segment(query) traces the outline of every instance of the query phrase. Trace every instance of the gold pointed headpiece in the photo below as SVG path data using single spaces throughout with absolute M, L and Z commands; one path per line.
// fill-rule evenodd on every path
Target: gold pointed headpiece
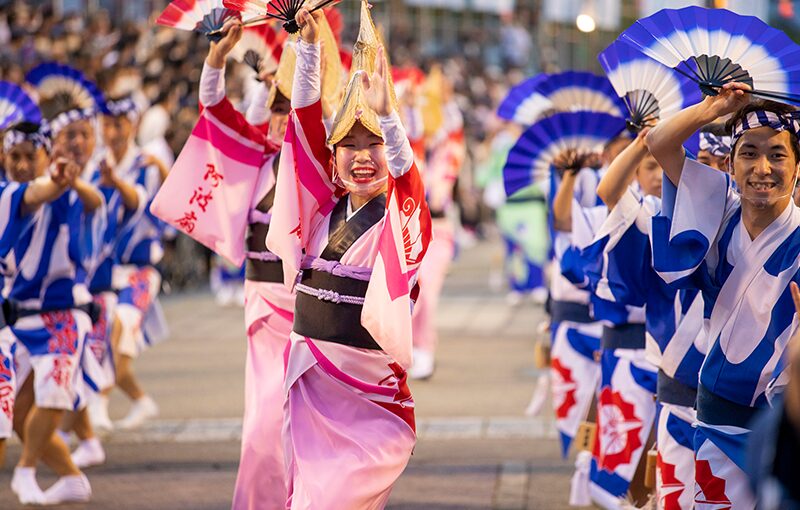
M 370 108 L 366 100 L 366 94 L 362 80 L 362 72 L 371 77 L 377 67 L 378 49 L 384 47 L 382 39 L 375 26 L 370 13 L 370 7 L 367 0 L 362 0 L 361 9 L 360 28 L 357 41 L 354 48 L 350 79 L 343 100 L 338 109 L 328 142 L 331 145 L 336 145 L 349 133 L 357 122 L 361 123 L 364 127 L 377 136 L 383 136 L 377 113 Z M 387 57 L 387 66 L 386 73 L 392 101 L 396 109 L 397 101 Z
M 430 138 L 436 135 L 444 122 L 444 116 L 443 111 L 444 103 L 443 99 L 444 81 L 444 76 L 441 67 L 437 64 L 432 67 L 423 86 L 423 105 L 422 110 L 424 130 L 425 136 Z
M 333 103 L 338 100 L 342 85 L 343 68 L 336 39 L 326 17 L 322 16 L 319 23 L 320 39 L 322 44 L 323 72 L 322 94 L 328 101 Z M 295 46 L 298 40 L 297 36 L 287 38 L 275 76 L 275 84 L 272 88 L 266 106 L 270 109 L 274 103 L 278 92 L 291 101 L 293 83 L 297 56 Z

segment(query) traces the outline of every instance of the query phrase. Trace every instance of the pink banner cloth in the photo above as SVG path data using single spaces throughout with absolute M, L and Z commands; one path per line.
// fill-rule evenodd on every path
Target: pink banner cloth
M 249 125 L 225 98 L 220 104 L 202 110 L 200 117 L 176 162 L 151 205 L 153 214 L 190 236 L 225 258 L 235 266 L 240 266 L 245 258 L 244 240 L 254 193 L 259 183 L 259 171 L 266 162 L 272 149 L 261 132 Z

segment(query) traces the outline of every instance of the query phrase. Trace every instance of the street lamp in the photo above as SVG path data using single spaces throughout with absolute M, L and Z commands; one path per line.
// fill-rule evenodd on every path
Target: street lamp
M 593 32 L 596 28 L 596 23 L 593 17 L 589 14 L 585 13 L 582 13 L 577 16 L 576 21 L 577 28 L 582 32 L 587 33 Z

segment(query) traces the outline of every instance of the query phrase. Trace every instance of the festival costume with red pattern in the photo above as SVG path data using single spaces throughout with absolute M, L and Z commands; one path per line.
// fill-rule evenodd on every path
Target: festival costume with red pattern
M 465 156 L 465 149 L 463 136 L 463 119 L 457 105 L 453 102 L 445 106 L 445 122 L 440 133 L 432 144 L 432 153 L 425 166 L 424 177 L 428 203 L 431 209 L 433 237 L 424 261 L 419 270 L 420 293 L 413 314 L 413 340 L 415 352 L 415 361 L 428 365 L 429 371 L 423 371 L 422 376 L 431 375 L 438 337 L 436 326 L 439 299 L 446 276 L 456 251 L 455 230 L 452 216 L 447 216 L 453 206 L 453 193 Z M 414 366 L 411 371 L 412 378 L 417 377 L 416 371 Z
M 91 328 L 91 321 L 83 306 L 92 300 L 86 288 L 76 282 L 76 274 L 84 262 L 79 242 L 85 218 L 82 204 L 74 191 L 64 194 L 53 202 L 41 206 L 33 216 L 34 225 L 15 240 L 13 255 L 7 258 L 7 274 L 6 281 L 13 325 L 0 331 L 3 342 L 18 342 L 15 357 L 19 385 L 32 373 L 36 405 L 41 408 L 70 410 L 81 407 L 87 391 L 81 364 L 86 336 Z
M 644 458 L 656 416 L 655 401 L 657 370 L 646 354 L 645 309 L 641 306 L 633 306 L 611 300 L 603 293 L 602 280 L 595 275 L 603 274 L 605 244 L 597 239 L 607 239 L 603 235 L 608 225 L 619 213 L 616 208 L 610 214 L 605 206 L 582 208 L 574 201 L 573 206 L 573 246 L 562 259 L 562 271 L 574 281 L 584 281 L 592 291 L 592 312 L 595 319 L 603 321 L 600 366 L 601 377 L 597 411 L 597 432 L 590 471 L 590 489 L 592 501 L 604 508 L 617 510 L 626 496 L 637 469 Z
M 732 186 L 730 176 L 687 158 L 684 163 L 672 217 L 654 218 L 652 235 L 654 268 L 664 280 L 680 288 L 701 290 L 705 302 L 704 331 L 708 340 L 708 353 L 700 369 L 697 404 L 697 425 L 694 443 L 696 465 L 695 508 L 755 508 L 755 500 L 747 482 L 745 450 L 749 437 L 751 420 L 759 409 L 770 406 L 771 395 L 787 383 L 789 374 L 780 368 L 789 340 L 795 332 L 797 323 L 789 287 L 790 281 L 800 281 L 798 250 L 800 246 L 800 210 L 791 202 L 755 239 L 751 239 L 742 219 L 742 199 Z
M 14 405 L 18 382 L 14 358 L 16 346 L 11 335 L 1 333 L 9 328 L 7 322 L 10 318 L 5 316 L 6 307 L 2 306 L 4 311 L 0 311 L 0 440 L 11 438 L 13 431 L 13 423 Z M 4 260 L 12 248 L 13 244 L 23 231 L 30 226 L 29 216 L 22 215 L 22 205 L 27 184 L 1 182 L 0 187 L 0 208 L 4 213 L 0 218 L 0 260 Z M 5 276 L 5 264 L 0 264 Z M 0 297 L 0 305 L 4 299 Z
M 380 119 L 390 172 L 388 194 L 378 196 L 356 211 L 351 211 L 349 198 L 331 181 L 332 163 L 322 119 L 320 96 L 320 46 L 298 42 L 298 57 L 290 120 L 282 153 L 268 247 L 283 259 L 286 283 L 297 290 L 294 325 L 287 362 L 284 444 L 289 485 L 288 509 L 356 510 L 384 508 L 394 483 L 405 468 L 415 443 L 414 404 L 405 379 L 412 352 L 410 304 L 416 273 L 430 239 L 430 220 L 421 179 L 397 112 Z M 360 76 L 356 75 L 350 88 L 359 87 Z
M 264 159 L 251 206 L 246 244 L 245 301 L 245 324 L 247 336 L 247 355 L 245 369 L 245 406 L 242 435 L 242 447 L 232 506 L 233 510 L 279 509 L 284 507 L 286 500 L 285 467 L 281 434 L 285 396 L 283 389 L 284 371 L 284 357 L 293 320 L 294 296 L 283 284 L 283 272 L 280 259 L 266 250 L 266 236 L 270 225 L 272 205 L 275 198 L 276 166 L 278 153 L 275 146 L 267 141 L 262 126 L 253 126 L 225 97 L 224 70 L 205 65 L 201 77 L 201 105 L 215 120 L 264 149 Z

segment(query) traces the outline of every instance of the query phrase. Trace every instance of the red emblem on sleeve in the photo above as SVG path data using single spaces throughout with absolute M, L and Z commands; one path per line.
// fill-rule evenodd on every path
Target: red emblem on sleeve
M 714 475 L 709 461 L 705 460 L 696 460 L 695 465 L 696 471 L 695 478 L 698 490 L 695 494 L 695 501 L 696 505 L 703 505 L 703 508 L 712 508 L 716 510 L 731 510 L 732 506 L 731 502 L 725 493 L 726 485 L 725 480 Z
M 555 411 L 557 419 L 563 419 L 567 418 L 568 414 L 577 403 L 575 396 L 577 388 L 577 385 L 572 376 L 571 370 L 563 365 L 559 359 L 554 357 L 551 362 L 551 372 L 553 375 L 553 383 L 552 385 Z
M 636 416 L 634 405 L 626 401 L 619 391 L 614 391 L 609 387 L 603 387 L 598 400 L 598 436 L 595 446 L 594 456 L 598 459 L 599 467 L 609 472 L 614 472 L 618 466 L 630 463 L 635 452 L 642 447 L 642 442 L 639 436 L 642 428 L 642 421 Z

